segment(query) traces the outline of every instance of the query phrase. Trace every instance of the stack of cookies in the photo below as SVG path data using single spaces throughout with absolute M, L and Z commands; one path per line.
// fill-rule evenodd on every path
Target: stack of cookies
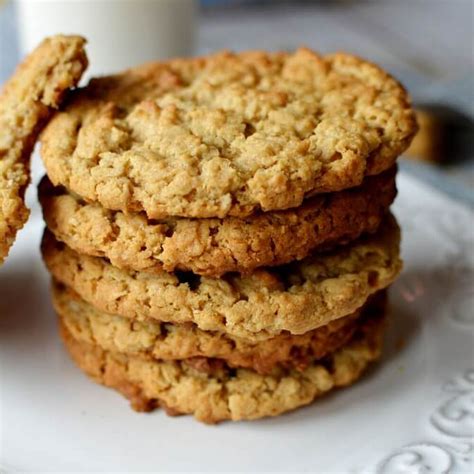
M 374 65 L 345 54 L 322 56 L 303 48 L 293 53 L 220 53 L 206 57 L 149 64 L 117 75 L 92 80 L 87 87 L 74 91 L 62 111 L 56 113 L 42 135 L 42 156 L 47 172 L 39 191 L 47 226 L 42 245 L 44 260 L 53 277 L 53 299 L 65 345 L 78 366 L 95 380 L 124 394 L 138 411 L 162 406 L 171 414 L 193 414 L 203 422 L 271 417 L 307 404 L 332 389 L 352 384 L 380 354 L 385 312 L 385 290 L 400 273 L 399 228 L 388 210 L 395 196 L 395 159 L 408 145 L 417 128 L 406 92 L 396 81 Z

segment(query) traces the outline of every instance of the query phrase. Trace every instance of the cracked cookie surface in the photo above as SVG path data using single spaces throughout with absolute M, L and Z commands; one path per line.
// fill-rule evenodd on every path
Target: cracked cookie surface
M 128 214 L 118 211 L 110 211 L 97 204 L 90 204 L 69 193 L 63 188 L 54 188 L 45 176 L 40 186 L 39 195 L 47 225 L 56 238 L 80 253 L 107 258 L 115 267 L 149 272 L 182 270 L 215 277 L 231 271 L 248 273 L 258 267 L 278 265 L 306 257 L 310 252 L 351 241 L 363 233 L 372 233 L 376 230 L 396 195 L 395 176 L 396 168 L 379 175 L 366 178 L 360 187 L 335 193 L 329 193 L 311 198 L 298 208 L 285 211 L 262 213 L 244 218 L 229 217 L 225 219 L 195 219 L 179 218 L 150 222 L 144 214 Z
M 341 347 L 349 341 L 363 318 L 383 312 L 386 296 L 382 293 L 378 294 L 361 308 L 349 316 L 333 321 L 326 325 L 298 336 L 284 333 L 268 340 L 251 343 L 231 335 L 201 330 L 194 324 L 178 324 L 162 323 L 151 319 L 137 321 L 103 312 L 82 300 L 74 291 L 59 284 L 53 284 L 53 304 L 62 324 L 77 341 L 86 343 L 99 345 L 102 349 L 134 356 L 139 356 L 147 360 L 176 360 L 191 359 L 198 368 L 209 368 L 208 358 L 214 359 L 231 367 L 251 369 L 261 374 L 268 374 L 277 366 L 302 370 L 308 367 L 313 361 L 325 357 Z
M 75 36 L 55 36 L 45 40 L 26 58 L 0 92 L 0 264 L 6 257 L 18 231 L 23 227 L 29 215 L 24 199 L 25 191 L 30 179 L 29 162 L 30 156 L 39 133 L 53 110 L 59 106 L 66 91 L 76 85 L 88 64 L 84 49 L 85 39 Z
M 322 361 L 316 361 L 304 370 L 279 369 L 268 375 L 263 375 L 251 370 L 218 368 L 209 372 L 202 372 L 185 361 L 153 361 L 105 350 L 99 346 L 77 341 L 65 327 L 60 328 L 64 342 L 75 363 L 87 374 L 99 383 L 115 389 L 129 399 L 133 408 L 139 411 L 146 411 L 161 406 L 171 415 L 192 414 L 199 420 L 206 423 L 214 423 L 225 420 L 249 420 L 278 415 L 308 404 L 318 397 L 334 389 L 352 384 L 361 376 L 366 368 L 380 356 L 382 344 L 383 318 L 373 318 L 361 326 L 352 340 Z
M 268 211 L 299 207 L 304 199 L 315 194 L 337 191 L 362 184 L 364 176 L 378 174 L 392 166 L 397 156 L 407 148 L 416 130 L 416 121 L 407 94 L 400 84 L 377 66 L 348 54 L 340 53 L 322 56 L 307 49 L 300 49 L 293 53 L 225 52 L 200 58 L 171 60 L 163 63 L 148 64 L 117 75 L 94 80 L 85 88 L 75 93 L 63 112 L 56 114 L 42 136 L 42 156 L 50 179 L 56 185 L 63 185 L 88 201 L 97 202 L 109 209 L 127 212 L 145 212 L 149 218 L 247 216 L 258 210 Z
M 201 329 L 226 333 L 251 341 L 268 339 L 285 331 L 295 334 L 302 334 L 325 324 L 332 320 L 349 315 L 363 305 L 371 295 L 391 284 L 399 273 L 402 265 L 399 255 L 399 229 L 394 218 L 389 215 L 376 234 L 363 237 L 352 243 L 329 252 L 308 257 L 302 261 L 271 269 L 256 271 L 248 275 L 228 274 L 219 279 L 198 276 L 190 273 L 169 273 L 151 274 L 139 272 L 128 272 L 114 267 L 103 259 L 82 255 L 55 240 L 51 234 L 46 233 L 42 248 L 44 260 L 51 274 L 60 282 L 73 289 L 86 301 L 106 312 L 136 319 L 153 318 L 161 321 L 178 323 L 193 322 Z

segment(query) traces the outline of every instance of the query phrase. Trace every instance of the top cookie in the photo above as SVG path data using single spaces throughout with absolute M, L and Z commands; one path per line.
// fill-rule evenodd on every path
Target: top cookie
M 85 88 L 75 93 L 65 110 L 55 116 L 43 134 L 42 156 L 50 179 L 56 185 L 61 184 L 89 201 L 96 201 L 109 209 L 130 212 L 145 211 L 149 218 L 246 216 L 258 209 L 265 211 L 292 208 L 300 205 L 305 197 L 324 192 L 336 191 L 359 185 L 365 176 L 379 173 L 393 165 L 397 156 L 405 150 L 416 130 L 416 122 L 406 92 L 396 81 L 378 67 L 355 57 L 340 53 L 323 57 L 305 48 L 292 53 L 247 52 L 236 54 L 225 52 L 206 57 L 145 65 L 118 75 L 94 80 Z
M 29 157 L 41 128 L 53 108 L 58 108 L 65 91 L 72 87 L 76 86 L 87 65 L 87 60 L 84 49 L 85 39 L 75 36 L 55 36 L 45 40 L 27 57 L 4 87 L 0 95 L 0 264 L 6 256 L 18 230 L 22 227 L 28 218 L 29 212 L 24 203 L 24 193 L 29 180 Z

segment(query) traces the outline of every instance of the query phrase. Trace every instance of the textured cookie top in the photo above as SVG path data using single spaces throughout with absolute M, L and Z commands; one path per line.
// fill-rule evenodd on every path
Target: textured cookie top
M 145 211 L 149 218 L 162 218 L 171 216 L 202 217 L 246 216 L 258 209 L 265 211 L 298 207 L 305 197 L 319 193 L 340 190 L 360 184 L 365 175 L 377 174 L 393 165 L 394 160 L 408 145 L 416 129 L 416 123 L 406 92 L 394 79 L 374 65 L 347 54 L 319 55 L 307 49 L 300 49 L 293 53 L 248 52 L 236 54 L 225 52 L 201 58 L 146 65 L 115 76 L 93 80 L 88 87 L 75 93 L 65 110 L 54 117 L 43 135 L 42 155 L 50 178 L 55 185 L 61 184 L 88 200 L 95 201 L 112 210 Z
M 61 327 L 62 336 L 68 350 L 79 367 L 98 382 L 117 390 L 130 400 L 133 408 L 139 411 L 145 411 L 162 406 L 170 415 L 193 414 L 198 420 L 209 423 L 227 420 L 255 419 L 268 416 L 274 416 L 310 403 L 316 398 L 335 388 L 346 386 L 358 379 L 369 364 L 380 356 L 384 323 L 382 316 L 367 321 L 350 342 L 322 361 L 315 361 L 303 371 L 282 369 L 265 376 L 249 369 L 225 370 L 204 374 L 187 361 L 154 361 L 107 350 L 98 345 L 77 340 L 65 327 Z
M 314 255 L 295 263 L 269 270 L 258 270 L 248 275 L 228 274 L 219 279 L 198 276 L 190 273 L 166 273 L 152 274 L 126 271 L 115 268 L 103 259 L 82 255 L 57 242 L 47 233 L 43 242 L 43 255 L 48 269 L 58 281 L 73 289 L 85 300 L 103 311 L 139 320 L 148 318 L 177 323 L 193 322 L 201 329 L 226 333 L 251 341 L 268 339 L 285 331 L 295 334 L 301 334 L 353 313 L 364 304 L 371 295 L 391 284 L 401 269 L 399 254 L 399 228 L 390 216 L 376 234 L 362 238 L 351 244 L 327 253 Z
M 150 319 L 137 321 L 99 311 L 83 300 L 72 290 L 56 283 L 53 287 L 53 303 L 62 323 L 75 338 L 80 341 L 99 345 L 104 349 L 157 360 L 178 360 L 191 359 L 197 369 L 208 372 L 215 365 L 219 366 L 224 362 L 231 367 L 249 368 L 260 373 L 271 373 L 276 365 L 301 370 L 307 367 L 315 360 L 323 358 L 348 342 L 361 322 L 360 316 L 367 317 L 382 310 L 385 300 L 383 293 L 378 295 L 366 305 L 347 317 L 337 319 L 321 327 L 301 335 L 282 334 L 268 340 L 251 343 L 229 335 L 210 331 L 203 331 L 193 324 L 177 324 L 165 323 Z M 213 364 L 206 362 L 211 357 Z
M 176 218 L 150 222 L 144 213 L 136 214 L 126 214 L 120 211 L 110 211 L 97 204 L 89 204 L 75 196 L 67 193 L 63 187 L 53 188 L 47 177 L 41 184 L 39 194 L 47 226 L 59 240 L 81 253 L 108 258 L 115 267 L 140 271 L 154 272 L 182 270 L 215 277 L 231 271 L 249 272 L 258 267 L 277 265 L 304 258 L 311 252 L 354 240 L 362 233 L 375 232 L 396 194 L 395 179 L 395 168 L 379 175 L 366 178 L 361 186 L 340 192 L 323 194 L 309 199 L 300 207 L 284 211 L 261 213 L 244 218 L 208 219 Z
M 18 230 L 24 225 L 29 214 L 24 202 L 24 193 L 29 180 L 29 157 L 41 128 L 50 114 L 51 110 L 58 107 L 65 92 L 70 88 L 76 86 L 87 64 L 87 60 L 84 49 L 85 39 L 74 36 L 56 36 L 44 40 L 26 59 L 18 68 L 13 76 L 5 85 L 0 94 L 0 264 L 5 258 Z

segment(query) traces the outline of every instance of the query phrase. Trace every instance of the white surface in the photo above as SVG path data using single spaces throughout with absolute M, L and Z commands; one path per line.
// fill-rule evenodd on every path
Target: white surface
M 5 266 L 0 269 L 0 464 L 6 472 L 23 471 L 280 471 L 425 473 L 458 472 L 472 472 L 474 399 L 473 333 L 474 329 L 473 252 L 473 213 L 402 174 L 399 178 L 400 195 L 395 208 L 404 230 L 403 251 L 406 266 L 403 275 L 391 292 L 392 321 L 387 340 L 384 360 L 354 387 L 335 393 L 308 407 L 278 418 L 254 422 L 226 423 L 216 426 L 205 426 L 188 417 L 170 418 L 160 411 L 149 414 L 134 413 L 123 398 L 114 392 L 90 382 L 70 361 L 60 344 L 48 295 L 48 278 L 41 264 L 38 248 L 42 225 L 37 206 L 31 221 L 21 234 Z

